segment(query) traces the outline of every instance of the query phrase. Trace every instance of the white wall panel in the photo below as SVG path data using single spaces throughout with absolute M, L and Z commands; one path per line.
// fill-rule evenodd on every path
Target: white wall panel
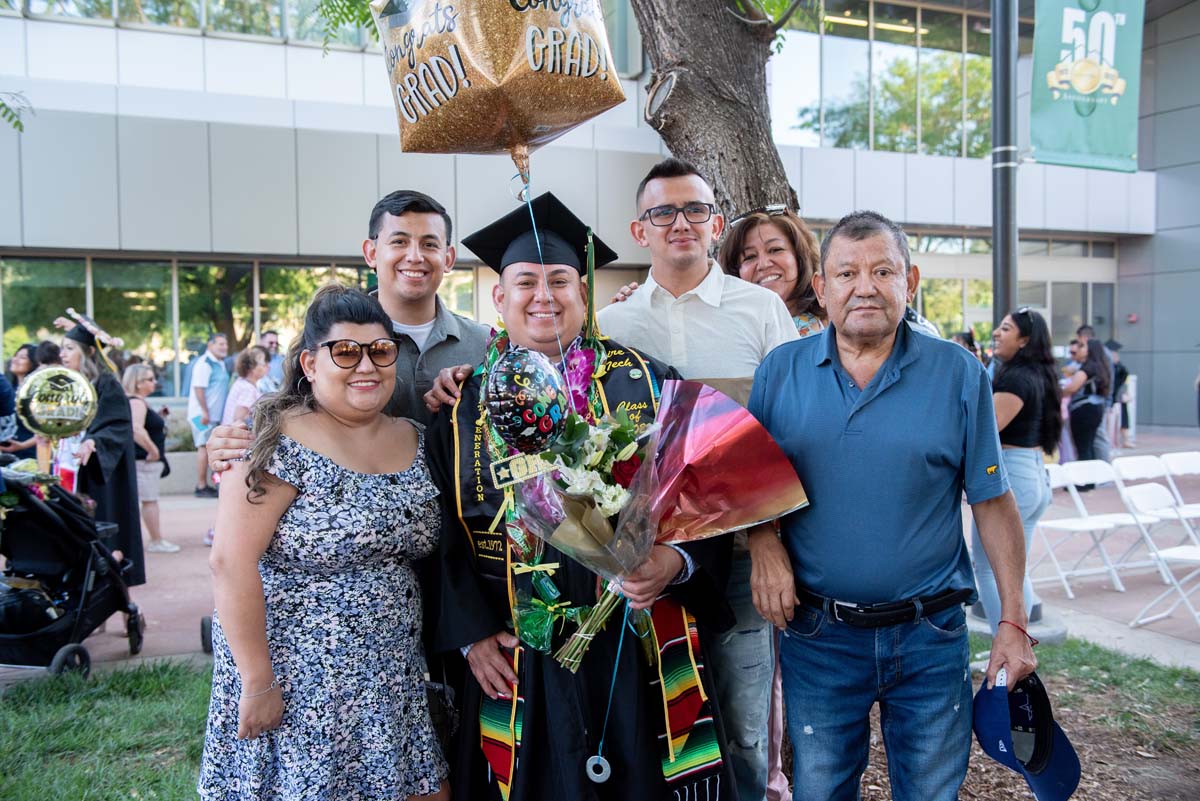
M 277 44 L 248 42 L 237 40 L 205 37 L 205 87 L 208 92 L 227 94 L 282 98 L 287 97 L 285 53 L 286 48 Z
M 802 148 L 800 202 L 806 218 L 837 220 L 853 209 L 854 201 L 854 150 L 823 148 Z
M 1082 231 L 1087 229 L 1087 170 L 1054 165 L 1044 165 L 1046 180 L 1045 196 L 1046 210 L 1046 228 L 1070 231 Z
M 1157 179 L 1156 173 L 1143 171 L 1132 174 L 1129 181 L 1129 229 L 1131 233 L 1144 234 L 1153 234 L 1155 230 L 1157 199 L 1156 185 Z
M 300 253 L 356 256 L 361 253 L 361 243 L 365 236 L 370 212 L 377 199 L 377 141 L 375 135 L 299 130 L 297 134 L 299 233 Z
M 990 226 L 992 222 L 991 174 L 992 172 L 991 161 L 986 159 L 967 159 L 959 158 L 954 160 L 954 215 L 953 222 L 958 225 L 977 226 Z
M 1157 171 L 1157 228 L 1161 229 L 1200 225 L 1200 203 L 1197 203 L 1197 190 L 1200 185 L 1200 163 L 1188 166 L 1165 169 Z
M 594 128 L 594 147 L 601 151 L 606 150 L 623 151 L 632 154 L 651 154 L 661 157 L 662 140 L 658 133 L 647 126 L 602 125 L 598 121 Z
M 531 157 L 530 168 L 534 197 L 548 191 L 552 192 L 586 224 L 597 226 L 597 160 L 595 150 L 561 147 L 555 144 L 536 151 Z M 505 192 L 509 187 L 508 179 L 517 172 L 507 154 L 489 157 L 504 165 L 508 177 L 504 183 Z M 598 235 L 611 238 L 614 234 L 602 233 L 597 230 Z
M 1087 231 L 1102 233 L 1126 233 L 1129 229 L 1128 189 L 1129 173 L 1100 170 L 1089 170 L 1085 172 L 1087 183 Z
M 116 113 L 116 86 L 109 84 L 72 82 L 54 80 L 5 77 L 1 85 L 4 90 L 22 92 L 37 112 L 48 110 L 112 115 Z
M 456 235 L 458 240 L 517 207 L 518 203 L 513 194 L 515 182 L 509 182 L 516 170 L 508 156 L 461 155 L 454 157 L 454 171 L 457 202 Z M 549 189 L 550 177 L 540 168 L 544 161 L 531 161 L 531 171 L 534 183 L 533 189 L 535 196 Z M 472 259 L 477 257 L 461 246 L 458 257 Z
M 3 124 L 0 128 L 0 176 L 4 176 L 0 181 L 0 245 L 17 246 L 22 245 L 21 218 L 21 180 L 19 134 L 10 126 Z
M 23 242 L 28 247 L 119 248 L 118 219 L 116 117 L 44 110 L 27 119 L 21 145 Z
M 389 134 L 397 135 L 398 128 L 394 112 L 390 109 L 361 105 L 349 105 L 337 103 L 306 101 L 291 101 L 292 123 L 297 129 L 311 129 L 384 135 Z
M 650 260 L 649 251 L 640 247 L 633 239 L 629 231 L 630 222 L 637 216 L 635 196 L 637 187 L 644 176 L 661 158 L 658 154 L 637 154 L 600 150 L 597 154 L 597 178 L 598 214 L 595 221 L 596 229 L 607 244 L 616 251 L 620 264 L 648 265 Z
M 208 125 L 202 122 L 123 117 L 118 123 L 118 145 L 120 157 L 120 196 L 121 248 L 134 250 L 207 251 L 212 249 L 209 183 Z
M 1042 229 L 1046 227 L 1045 218 L 1045 167 L 1029 161 L 1019 165 L 1017 176 L 1017 215 L 1019 228 L 1032 229 Z
M 0 75 L 11 75 L 24 76 L 26 72 L 25 51 L 25 21 L 19 18 L 11 17 L 0 17 Z
M 893 220 L 905 220 L 905 155 L 900 153 L 860 150 L 855 152 L 854 183 L 855 191 L 853 208 L 874 210 Z
M 1200 152 L 1197 148 L 1197 132 L 1200 128 L 1200 105 L 1160 114 L 1153 118 L 1151 142 L 1154 168 L 1162 168 L 1183 165 L 1200 161 Z
M 200 36 L 174 35 L 145 31 L 117 29 L 118 79 L 122 85 L 150 87 L 200 92 L 204 90 L 204 43 Z
M 462 237 L 456 208 L 455 155 L 401 153 L 397 135 L 376 136 L 379 169 L 378 182 L 376 189 L 377 197 L 381 197 L 395 190 L 410 189 L 428 194 L 443 205 L 451 215 L 454 226 L 453 236 L 456 242 Z M 364 217 L 362 228 L 365 237 L 366 222 Z
M 32 78 L 79 82 L 115 84 L 117 80 L 116 28 L 30 20 L 26 22 L 28 75 Z
M 364 96 L 364 101 L 367 105 L 386 107 L 394 110 L 395 106 L 389 77 L 385 62 L 381 53 L 366 52 L 362 56 L 362 65 Z
M 953 191 L 954 159 L 949 157 L 906 154 L 906 179 L 905 190 L 906 206 L 905 221 L 911 223 L 943 224 L 953 218 L 954 195 Z
M 119 110 L 121 115 L 263 126 L 283 128 L 293 128 L 295 115 L 292 102 L 280 99 L 169 90 L 142 87 L 122 86 L 117 88 Z
M 324 54 L 320 48 L 289 46 L 283 48 L 286 58 L 288 96 L 293 99 L 359 105 L 364 103 L 362 53 L 331 50 Z
M 297 227 L 295 130 L 214 124 L 210 126 L 213 244 L 215 251 L 254 254 L 295 254 L 297 250 Z
M 1200 73 L 1200 48 L 1191 40 L 1186 39 L 1161 45 L 1155 50 L 1156 63 L 1156 78 L 1154 82 L 1156 109 L 1158 113 L 1200 104 L 1200 82 L 1189 78 L 1178 79 L 1182 76 L 1194 76 Z
M 802 180 L 802 159 L 801 148 L 792 146 L 779 146 L 778 149 L 788 182 L 799 197 Z M 725 210 L 727 214 L 739 213 L 745 210 Z M 784 202 L 783 197 L 776 202 Z

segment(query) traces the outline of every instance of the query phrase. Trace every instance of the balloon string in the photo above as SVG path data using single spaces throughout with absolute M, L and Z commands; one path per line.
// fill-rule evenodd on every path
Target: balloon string
M 524 183 L 523 195 L 530 217 L 543 278 L 545 291 L 550 299 L 552 312 L 557 302 L 551 294 L 544 256 L 536 219 L 533 208 L 532 201 L 531 178 L 519 172 L 514 178 L 520 177 Z M 573 410 L 572 400 L 576 395 L 575 388 L 571 384 L 571 371 L 568 366 L 556 315 L 553 319 L 555 337 L 558 348 L 564 381 L 568 391 L 568 396 L 564 411 L 569 412 Z

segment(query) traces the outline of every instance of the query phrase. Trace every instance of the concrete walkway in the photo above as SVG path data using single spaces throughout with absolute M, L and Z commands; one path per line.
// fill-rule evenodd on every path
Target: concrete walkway
M 215 517 L 216 500 L 177 495 L 165 497 L 160 503 L 165 536 L 182 547 L 176 554 L 147 554 L 148 583 L 131 591 L 147 620 L 144 649 L 138 658 L 129 657 L 123 624 L 111 619 L 106 630 L 99 630 L 84 643 L 97 667 L 135 664 L 149 660 L 176 658 L 203 663 L 200 634 L 201 618 L 212 613 L 213 601 L 207 561 L 210 550 L 203 545 L 203 537 Z M 1200 670 L 1200 627 L 1181 607 L 1169 618 L 1135 630 L 1127 625 L 1141 607 L 1165 588 L 1153 569 L 1121 574 L 1128 591 L 1121 593 L 1113 590 L 1104 576 L 1072 581 L 1075 600 L 1069 600 L 1057 582 L 1037 585 L 1048 617 L 1063 622 L 1070 634 L 1128 654 Z M 1200 450 L 1200 434 L 1194 430 L 1144 429 L 1139 432 L 1139 447 L 1126 453 L 1158 453 L 1181 450 Z M 1124 511 L 1114 487 L 1102 487 L 1083 496 L 1090 511 Z M 1072 516 L 1076 513 L 1065 492 L 1057 492 L 1046 517 Z M 1127 544 L 1138 542 L 1138 533 L 1129 530 L 1110 537 L 1110 553 L 1119 554 Z M 1182 482 L 1181 491 L 1188 500 L 1200 501 L 1200 477 Z M 1182 530 L 1177 527 L 1156 533 L 1156 541 L 1174 545 Z M 1060 558 L 1085 550 L 1083 535 L 1076 542 L 1059 550 Z M 0 670 L 0 684 L 37 672 Z M 1047 576 L 1047 562 L 1034 575 Z M 1032 560 L 1041 553 L 1040 547 L 1033 548 Z M 969 510 L 963 509 L 969 526 Z

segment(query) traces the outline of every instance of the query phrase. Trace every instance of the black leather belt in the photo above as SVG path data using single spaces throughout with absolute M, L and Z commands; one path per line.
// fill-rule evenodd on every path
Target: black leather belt
M 816 594 L 797 586 L 797 597 L 805 604 L 823 610 L 835 620 L 852 626 L 864 628 L 876 628 L 909 622 L 914 623 L 927 616 L 964 603 L 973 594 L 971 589 L 948 590 L 938 594 L 901 601 L 867 605 L 862 605 L 839 601 Z

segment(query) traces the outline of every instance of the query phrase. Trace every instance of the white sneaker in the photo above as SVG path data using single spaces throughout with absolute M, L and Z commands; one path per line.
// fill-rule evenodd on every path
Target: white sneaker
M 174 553 L 180 551 L 180 546 L 163 539 L 152 541 L 146 546 L 145 550 L 149 552 L 158 553 Z

